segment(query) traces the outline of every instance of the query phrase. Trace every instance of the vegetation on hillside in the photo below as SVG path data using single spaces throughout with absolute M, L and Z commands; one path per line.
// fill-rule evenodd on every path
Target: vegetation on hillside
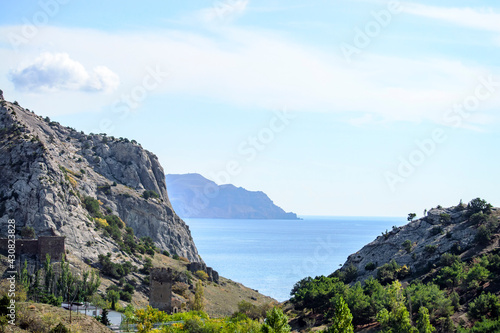
M 500 300 L 497 294 L 500 290 L 500 252 L 496 246 L 488 247 L 498 230 L 498 216 L 492 214 L 492 206 L 483 199 L 478 198 L 471 201 L 464 209 L 472 227 L 477 229 L 475 250 L 479 253 L 482 249 L 489 248 L 481 255 L 475 256 L 463 262 L 461 249 L 443 254 L 438 262 L 430 266 L 427 272 L 411 273 L 408 267 L 398 265 L 394 260 L 379 267 L 375 278 L 371 277 L 362 282 L 352 283 L 354 267 L 338 271 L 327 277 L 321 276 L 314 278 L 308 277 L 297 282 L 291 292 L 291 302 L 296 310 L 300 310 L 299 316 L 320 318 L 323 324 L 329 326 L 328 332 L 340 332 L 337 328 L 340 322 L 339 313 L 344 313 L 343 317 L 348 318 L 352 314 L 352 324 L 357 327 L 377 323 L 382 332 L 498 332 L 500 325 Z M 410 240 L 403 242 L 403 247 L 409 254 L 412 250 L 413 244 Z M 450 216 L 444 216 L 441 220 L 450 223 Z M 376 270 L 375 264 L 365 269 Z M 425 251 L 437 251 L 433 248 L 425 248 Z M 408 221 L 413 220 L 414 216 L 410 214 Z M 349 331 L 348 327 L 341 332 Z

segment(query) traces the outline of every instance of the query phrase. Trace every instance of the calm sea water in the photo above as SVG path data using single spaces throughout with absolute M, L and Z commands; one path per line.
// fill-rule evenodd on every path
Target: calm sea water
M 184 219 L 189 226 L 198 249 L 205 262 L 223 276 L 281 301 L 289 299 L 290 290 L 297 281 L 307 276 L 329 275 L 345 262 L 348 256 L 372 241 L 384 231 L 406 223 L 406 218 L 384 217 L 322 217 L 306 216 L 301 220 L 257 220 L 225 219 Z

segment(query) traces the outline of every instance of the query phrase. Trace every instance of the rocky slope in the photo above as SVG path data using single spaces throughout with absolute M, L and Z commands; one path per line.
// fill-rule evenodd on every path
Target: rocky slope
M 116 215 L 139 237 L 150 236 L 157 247 L 195 262 L 201 261 L 187 225 L 176 215 L 168 199 L 164 171 L 155 155 L 144 149 L 134 141 L 109 137 L 104 134 L 89 135 L 40 117 L 14 103 L 6 102 L 0 95 L 0 237 L 6 237 L 8 219 L 15 219 L 18 232 L 27 225 L 33 227 L 37 235 L 66 235 L 66 249 L 86 260 L 95 261 L 98 255 L 110 252 L 119 252 L 116 242 L 98 232 L 95 223 L 84 203 L 86 196 L 99 200 L 100 210 L 109 215 Z
M 220 218 L 243 219 L 297 219 L 296 213 L 288 213 L 273 203 L 266 194 L 260 191 L 249 191 L 243 188 L 229 184 L 223 185 L 218 185 L 198 174 L 186 174 L 178 175 L 168 174 L 166 178 L 170 199 L 175 210 L 180 216 L 187 218 Z
M 468 218 L 466 206 L 456 206 L 448 208 L 436 208 L 430 209 L 425 217 L 413 221 L 401 227 L 395 227 L 390 231 L 384 232 L 373 241 L 365 246 L 357 252 L 349 256 L 346 262 L 340 270 L 345 272 L 349 269 L 358 271 L 356 281 L 363 281 L 372 276 L 376 277 L 378 268 L 394 260 L 398 265 L 407 267 L 413 276 L 426 271 L 445 253 L 462 253 L 462 259 L 466 260 L 479 254 L 475 250 L 477 232 L 478 234 L 477 224 Z M 497 220 L 500 213 L 500 208 L 492 208 L 492 216 Z

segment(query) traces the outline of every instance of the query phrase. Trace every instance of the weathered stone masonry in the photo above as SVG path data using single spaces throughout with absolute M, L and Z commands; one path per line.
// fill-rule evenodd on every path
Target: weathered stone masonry
M 16 257 L 24 256 L 33 257 L 41 262 L 45 260 L 47 254 L 49 254 L 52 261 L 60 261 L 65 251 L 65 237 L 53 236 L 39 236 L 38 239 L 16 239 Z M 8 239 L 0 239 L 0 253 L 6 255 L 8 252 Z
M 154 308 L 158 309 L 167 313 L 172 313 L 172 270 L 163 268 L 153 268 L 150 273 L 150 292 L 149 305 Z

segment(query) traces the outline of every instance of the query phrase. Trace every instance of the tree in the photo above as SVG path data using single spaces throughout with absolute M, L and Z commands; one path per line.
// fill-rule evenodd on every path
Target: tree
M 417 326 L 418 332 L 421 333 L 431 333 L 435 331 L 435 328 L 431 325 L 430 320 L 429 312 L 427 308 L 423 306 L 421 306 L 418 313 Z
M 414 213 L 409 213 L 408 216 L 407 220 L 411 222 L 413 221 L 413 220 L 416 216 L 416 214 Z
M 387 295 L 389 303 L 390 313 L 385 307 L 377 314 L 376 319 L 381 325 L 383 333 L 415 333 L 416 329 L 412 326 L 410 316 L 408 311 L 404 304 L 404 297 L 402 293 L 402 287 L 400 281 L 395 281 L 387 288 Z
M 328 333 L 354 333 L 352 322 L 353 317 L 347 305 L 342 297 L 339 297 L 335 305 L 335 310 L 334 315 L 332 319 L 333 323 L 325 332 Z
M 466 216 L 469 217 L 476 213 L 480 213 L 481 212 L 487 215 L 491 213 L 492 204 L 487 203 L 484 199 L 476 198 L 468 202 Z
M 25 239 L 34 239 L 36 238 L 36 234 L 34 228 L 30 226 L 25 226 L 21 231 L 21 237 Z
M 197 311 L 203 311 L 204 309 L 204 290 L 202 282 L 199 280 L 196 285 L 194 300 L 192 306 L 192 310 Z
M 107 298 L 111 303 L 111 308 L 114 310 L 116 310 L 116 304 L 120 298 L 120 294 L 118 291 L 109 289 L 107 292 Z
M 469 309 L 468 313 L 469 317 L 475 319 L 479 319 L 484 316 L 484 317 L 496 319 L 500 316 L 500 303 L 499 299 L 495 294 L 489 293 L 484 293 L 479 296 L 473 301 L 469 305 Z
M 111 324 L 108 317 L 108 311 L 105 307 L 102 312 L 102 314 L 100 318 L 100 322 L 104 325 L 106 326 L 110 326 Z
M 70 333 L 70 331 L 61 321 L 60 323 L 49 331 L 49 333 Z
M 262 327 L 262 333 L 286 333 L 291 331 L 291 327 L 288 323 L 288 318 L 283 312 L 280 308 L 275 307 L 267 312 L 265 321 Z
M 44 278 L 45 284 L 45 291 L 49 294 L 53 293 L 54 291 L 53 285 L 54 283 L 54 273 L 53 268 L 51 264 L 50 256 L 47 252 L 46 256 L 46 260 L 44 264 L 45 276 L 45 280 Z

